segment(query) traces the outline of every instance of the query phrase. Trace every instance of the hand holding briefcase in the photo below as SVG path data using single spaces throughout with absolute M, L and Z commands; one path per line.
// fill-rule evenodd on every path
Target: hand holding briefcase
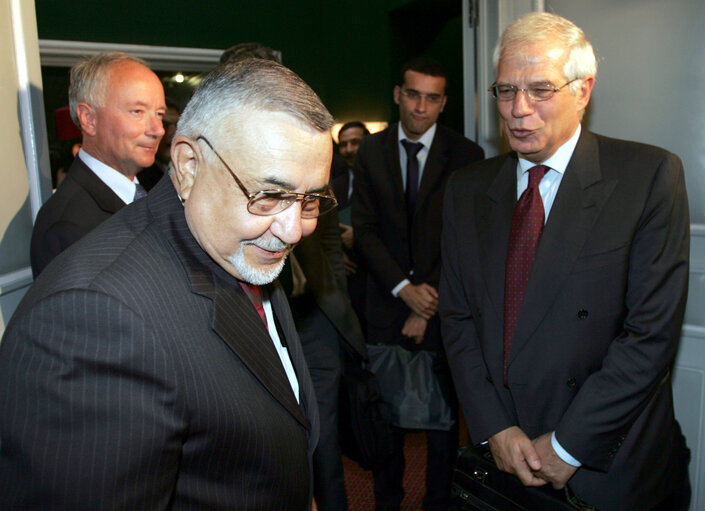
M 471 446 L 461 446 L 454 470 L 452 489 L 452 511 L 598 511 L 595 507 L 586 503 L 571 491 L 567 486 L 562 490 L 555 490 L 549 485 L 538 487 L 525 487 L 516 476 L 500 471 L 495 464 L 488 445 Z

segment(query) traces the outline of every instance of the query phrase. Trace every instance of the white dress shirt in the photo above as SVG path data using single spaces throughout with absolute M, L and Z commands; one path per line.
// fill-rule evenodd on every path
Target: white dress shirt
M 401 172 L 404 189 L 406 191 L 407 167 L 407 152 L 401 140 L 408 140 L 411 142 L 420 142 L 423 146 L 417 154 L 419 166 L 419 176 L 417 186 L 419 188 L 421 182 L 425 165 L 436 130 L 437 125 L 435 122 L 418 140 L 413 141 L 408 138 L 403 130 L 401 122 L 398 122 L 398 145 L 399 151 Z M 411 282 L 409 279 L 404 279 L 395 286 L 392 290 L 392 295 L 397 297 L 401 289 Z
M 98 178 L 102 181 L 119 197 L 127 204 L 132 203 L 135 195 L 136 185 L 139 181 L 135 177 L 134 181 L 118 171 L 95 158 L 89 154 L 81 147 L 77 156 L 96 174 Z

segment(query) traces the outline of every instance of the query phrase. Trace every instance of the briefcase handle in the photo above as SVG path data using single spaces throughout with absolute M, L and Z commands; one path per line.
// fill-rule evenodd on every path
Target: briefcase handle
M 578 511 L 597 511 L 596 507 L 586 502 L 570 489 L 569 485 L 565 485 L 564 489 L 566 501 Z M 484 445 L 482 449 L 482 457 L 487 461 L 496 466 L 491 452 L 488 446 Z M 473 476 L 483 484 L 488 474 L 484 469 L 476 468 L 474 471 Z

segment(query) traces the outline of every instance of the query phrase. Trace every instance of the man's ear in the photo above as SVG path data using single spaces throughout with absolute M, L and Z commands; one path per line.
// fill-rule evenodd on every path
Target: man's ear
M 595 77 L 590 76 L 581 80 L 581 82 L 579 85 L 578 91 L 576 95 L 578 99 L 578 110 L 581 111 L 587 107 L 591 97 L 591 93 L 593 89 L 595 81 Z
M 96 132 L 96 113 L 93 107 L 84 102 L 82 102 L 77 105 L 76 113 L 83 132 L 90 136 L 95 136 Z
M 442 100 L 440 110 L 439 108 L 439 113 L 444 111 L 445 106 L 447 102 L 448 96 L 444 94 Z
M 197 142 L 183 135 L 178 135 L 172 140 L 171 149 L 172 175 L 172 181 L 183 201 L 187 200 L 193 187 L 199 168 L 203 163 L 202 154 Z
M 400 102 L 400 97 L 401 89 L 399 85 L 395 86 L 393 90 L 393 94 L 394 102 L 398 105 Z

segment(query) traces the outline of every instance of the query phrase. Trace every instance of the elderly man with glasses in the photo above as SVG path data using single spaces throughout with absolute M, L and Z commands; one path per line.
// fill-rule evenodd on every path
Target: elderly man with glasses
M 594 135 L 580 124 L 594 87 L 597 65 L 593 48 L 580 28 L 558 15 L 532 12 L 507 27 L 495 50 L 496 81 L 491 87 L 511 152 L 481 163 L 471 172 L 455 174 L 449 181 L 444 212 L 440 309 L 445 344 L 459 398 L 474 442 L 487 441 L 499 469 L 515 474 L 526 486 L 568 487 L 583 500 L 601 511 L 688 509 L 687 449 L 674 416 L 670 371 L 675 357 L 687 294 L 689 243 L 689 214 L 681 159 L 661 148 Z
M 438 62 L 425 58 L 411 60 L 402 68 L 398 84 L 393 91 L 394 102 L 399 106 L 399 121 L 380 133 L 367 136 L 362 140 L 353 169 L 352 220 L 355 236 L 355 246 L 368 270 L 367 301 L 368 343 L 399 344 L 410 350 L 429 350 L 436 358 L 437 376 L 453 409 L 457 408 L 442 347 L 437 309 L 440 272 L 440 242 L 442 202 L 446 181 L 454 170 L 483 158 L 483 150 L 476 144 L 437 122 L 447 103 L 445 72 Z M 457 423 L 449 430 L 428 430 L 428 460 L 424 509 L 429 510 L 445 510 L 448 506 L 452 469 L 458 438 Z M 403 444 L 404 430 L 396 430 L 393 461 L 384 469 L 375 471 L 375 498 L 378 509 L 399 509 L 404 495 L 402 481 L 404 469 Z
M 330 129 L 334 121 L 314 92 L 298 76 L 276 62 L 250 59 L 216 68 L 201 84 L 181 116 L 171 149 L 172 167 L 170 178 L 161 180 L 146 199 L 126 208 L 57 258 L 27 294 L 8 326 L 0 350 L 0 500 L 7 509 L 94 509 L 309 510 L 312 502 L 311 458 L 318 439 L 318 416 L 315 395 L 283 290 L 275 281 L 291 248 L 315 229 L 319 217 L 337 205 L 328 187 L 332 147 Z

